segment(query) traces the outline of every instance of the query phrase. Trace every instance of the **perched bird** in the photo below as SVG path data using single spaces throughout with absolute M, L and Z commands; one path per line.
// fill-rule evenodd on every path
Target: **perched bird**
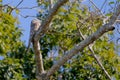
M 38 19 L 33 19 L 31 22 L 30 31 L 30 35 L 28 45 L 26 52 L 26 54 L 29 50 L 31 43 L 32 42 L 33 44 L 33 39 L 35 34 L 39 28 L 41 24 L 41 21 Z

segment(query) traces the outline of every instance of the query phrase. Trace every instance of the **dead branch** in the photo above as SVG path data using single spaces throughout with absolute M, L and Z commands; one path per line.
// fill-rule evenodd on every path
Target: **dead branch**
M 89 0 L 93 6 L 94 6 L 98 13 L 99 11 L 101 15 L 103 17 L 105 17 L 105 16 L 102 12 L 96 5 L 92 0 Z
M 40 7 L 38 6 L 34 6 L 32 7 L 21 7 L 16 9 L 32 9 Z
M 24 1 L 22 0 L 21 0 L 16 6 L 15 8 L 16 8 Z
M 102 10 L 104 6 L 107 1 L 108 0 L 105 0 L 100 9 L 101 10 Z
M 28 15 L 17 14 L 24 18 L 32 17 L 36 18 L 36 16 Z
M 96 55 L 94 51 L 90 45 L 88 47 L 89 51 L 93 54 L 91 54 L 92 56 L 96 61 L 100 67 L 104 72 L 108 78 L 110 80 L 111 80 L 111 77 L 110 76 L 102 64 L 99 59 Z M 84 41 L 85 39 L 85 38 L 81 31 L 80 32 L 80 27 L 77 23 L 76 25 L 79 33 L 79 37 L 80 35 Z

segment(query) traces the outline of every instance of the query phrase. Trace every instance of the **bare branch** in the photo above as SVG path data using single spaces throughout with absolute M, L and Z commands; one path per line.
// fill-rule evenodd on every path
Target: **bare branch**
M 33 44 L 33 46 L 35 53 L 36 65 L 37 63 L 36 70 L 37 70 L 36 73 L 38 76 L 40 73 L 44 73 L 43 61 L 42 60 L 42 55 L 40 51 L 40 46 L 39 41 L 34 41 Z
M 14 9 L 14 7 L 9 5 L 10 4 L 6 4 L 2 6 L 0 6 L 0 9 L 4 9 L 5 7 L 9 8 L 9 11 L 6 13 L 11 14 Z
M 16 6 L 15 8 L 16 8 L 24 1 L 22 0 L 21 0 Z
M 32 17 L 36 18 L 36 16 L 29 15 L 25 15 L 25 16 L 21 14 L 18 14 L 22 17 L 25 18 Z
M 38 6 L 34 6 L 32 7 L 21 7 L 16 9 L 32 9 L 40 7 Z
M 3 7 L 2 8 L 6 7 L 6 6 L 10 8 L 10 12 L 9 10 L 8 14 L 11 14 L 13 10 L 17 9 L 17 7 L 24 1 L 22 0 L 16 5 L 16 7 L 11 6 L 8 4 L 2 5 L 4 6 L 0 6 L 0 8 Z
M 110 76 L 102 64 L 99 59 L 96 55 L 94 51 L 90 45 L 88 47 L 89 51 L 93 54 L 91 54 L 92 56 L 96 61 L 101 68 L 104 72 L 108 78 L 110 80 L 111 80 L 111 77 Z M 85 39 L 85 38 L 80 30 L 80 28 L 78 24 L 76 25 L 80 36 L 81 36 L 84 41 Z
M 98 12 L 100 12 L 100 13 L 104 18 L 104 14 L 102 12 L 95 4 L 92 0 L 88 0 L 91 2 Z
M 100 9 L 101 10 L 102 10 L 104 6 L 107 1 L 108 0 L 105 0 L 103 4 Z
M 118 17 L 120 13 L 120 5 L 118 5 L 114 12 L 113 16 L 111 17 L 109 23 L 106 24 L 101 27 L 94 33 L 80 43 L 78 45 L 74 46 L 75 47 L 66 53 L 68 54 L 65 55 L 54 65 L 52 67 L 47 73 L 47 77 L 51 76 L 54 72 L 58 70 L 60 67 L 61 66 L 68 60 L 70 59 L 80 51 L 81 51 L 87 46 L 92 43 L 100 37 L 105 33 L 109 31 L 110 31 L 114 30 L 114 26 L 113 26 Z
M 102 64 L 99 59 L 95 54 L 95 53 L 91 47 L 88 47 L 91 52 L 93 57 L 101 68 L 104 72 L 109 80 L 112 80 L 110 76 L 107 71 Z
M 44 22 L 43 21 L 38 31 L 35 36 L 35 39 L 38 40 L 40 39 L 41 35 L 47 31 L 48 27 L 54 16 L 57 12 L 60 7 L 68 1 L 70 0 L 59 0 L 49 12 L 49 13 Z

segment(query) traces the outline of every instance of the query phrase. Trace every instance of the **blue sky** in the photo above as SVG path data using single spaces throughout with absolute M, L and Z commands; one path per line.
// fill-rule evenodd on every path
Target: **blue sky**
M 36 17 L 31 17 L 25 18 L 19 15 L 15 15 L 15 11 L 13 14 L 13 15 L 18 17 L 18 18 L 20 22 L 21 23 L 17 26 L 22 29 L 23 29 L 23 34 L 21 38 L 23 42 L 24 40 L 27 45 L 28 43 L 29 33 L 31 20 L 35 18 Z M 28 15 L 31 16 L 37 16 L 35 15 L 39 12 L 38 11 L 37 9 L 20 9 L 20 14 L 22 14 L 24 16 Z M 24 0 L 18 8 L 25 7 L 32 7 L 37 5 L 36 0 Z M 3 0 L 3 4 L 8 4 L 14 6 L 15 6 L 22 0 Z

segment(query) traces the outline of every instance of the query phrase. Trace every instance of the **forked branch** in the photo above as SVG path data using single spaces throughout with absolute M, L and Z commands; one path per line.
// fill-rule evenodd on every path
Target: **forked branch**
M 88 48 L 91 53 L 92 56 L 96 61 L 100 67 L 104 72 L 108 78 L 110 80 L 111 80 L 111 77 L 110 76 L 102 64 L 99 59 L 96 55 L 93 49 L 92 50 L 92 46 L 91 48 L 89 44 Z M 76 24 L 80 37 L 82 37 L 83 40 L 85 40 L 85 38 L 81 31 L 80 32 L 80 28 L 78 24 Z
M 44 34 L 48 29 L 48 27 L 53 18 L 56 14 L 60 7 L 66 3 L 66 2 L 70 0 L 58 0 L 58 1 L 49 12 L 48 16 L 46 18 L 42 23 L 38 31 L 35 36 L 35 39 L 38 40 L 39 40 L 43 33 Z

